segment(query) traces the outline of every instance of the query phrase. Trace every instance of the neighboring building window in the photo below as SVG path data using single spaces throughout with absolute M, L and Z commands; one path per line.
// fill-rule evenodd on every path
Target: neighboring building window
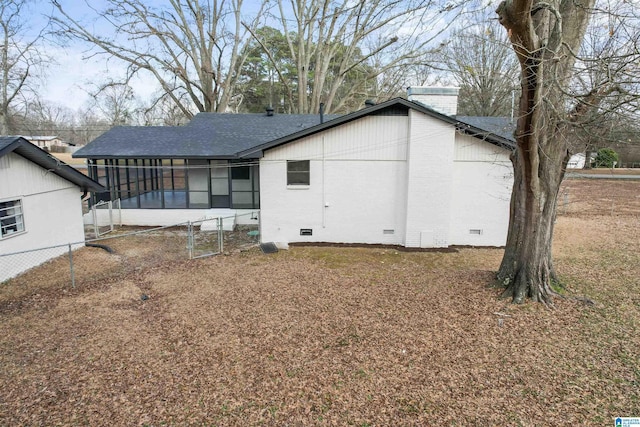
M 287 185 L 310 185 L 310 160 L 303 160 L 301 161 L 287 161 Z
M 0 202 L 0 238 L 8 237 L 13 234 L 25 231 L 22 204 L 21 200 L 16 200 L 12 201 Z

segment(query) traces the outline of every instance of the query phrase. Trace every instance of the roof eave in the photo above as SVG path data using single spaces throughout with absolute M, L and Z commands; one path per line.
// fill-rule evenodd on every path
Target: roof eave
M 512 150 L 516 149 L 516 143 L 513 141 L 502 137 L 498 135 L 474 126 L 468 124 L 463 122 L 458 121 L 456 125 L 456 129 L 461 132 L 470 136 L 480 139 L 484 140 L 505 149 Z
M 257 146 L 237 153 L 240 158 L 253 157 L 251 158 L 261 157 L 264 151 L 295 140 L 338 126 L 371 114 L 398 103 L 406 105 L 407 101 L 400 98 L 394 98 L 394 99 L 350 113 L 314 126 Z
M 151 155 L 114 155 L 92 154 L 86 154 L 88 155 L 74 156 L 76 158 L 84 158 L 90 160 L 100 160 L 107 159 L 105 160 L 138 159 L 142 159 L 146 160 L 153 159 L 166 159 L 173 160 L 196 159 L 230 160 L 236 159 L 239 157 L 235 154 L 225 155 Z
M 11 152 L 13 152 L 68 181 L 79 186 L 84 191 L 94 191 L 101 192 L 106 191 L 106 188 L 91 179 L 77 170 L 34 145 L 25 139 L 20 137 L 0 151 L 0 157 Z
M 419 103 L 412 102 L 402 98 L 395 98 L 357 111 L 326 122 L 249 149 L 238 153 L 238 157 L 245 158 L 258 158 L 263 156 L 264 151 L 268 150 L 293 141 L 349 122 L 372 114 L 389 107 L 396 105 L 401 105 L 409 109 L 413 109 L 455 126 L 459 130 L 472 136 L 480 138 L 503 148 L 512 150 L 516 147 L 513 142 L 485 130 L 461 122 L 455 118 L 438 112 Z

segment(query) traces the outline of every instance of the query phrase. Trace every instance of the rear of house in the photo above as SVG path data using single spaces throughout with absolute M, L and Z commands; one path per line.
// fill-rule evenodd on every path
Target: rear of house
M 73 155 L 87 158 L 89 175 L 109 190 L 94 197 L 93 202 L 121 199 L 123 225 L 168 225 L 207 218 L 229 216 L 252 223 L 260 219 L 261 242 L 323 242 L 402 245 L 409 247 L 445 247 L 453 245 L 500 246 L 506 242 L 512 175 L 509 157 L 515 146 L 507 125 L 496 118 L 456 118 L 457 88 L 410 88 L 410 100 L 397 98 L 339 117 L 312 115 L 199 113 L 188 125 L 180 127 L 115 127 Z
M 406 102 L 380 106 L 374 113 L 275 146 L 263 148 L 264 154 L 260 161 L 262 241 L 386 244 L 414 247 L 445 247 L 453 245 L 500 246 L 506 242 L 512 175 L 510 159 L 511 147 L 506 141 L 473 132 L 462 132 L 460 123 Z

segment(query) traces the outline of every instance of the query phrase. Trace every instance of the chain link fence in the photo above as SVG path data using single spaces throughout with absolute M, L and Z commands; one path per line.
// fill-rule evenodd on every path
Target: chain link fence
M 38 283 L 40 287 L 45 283 L 53 287 L 75 287 L 79 284 L 121 279 L 137 272 L 153 268 L 159 268 L 186 261 L 254 247 L 259 244 L 259 224 L 245 225 L 236 225 L 239 216 L 213 218 L 161 227 L 148 228 L 138 227 L 118 227 L 106 236 L 88 239 L 84 241 L 17 252 L 0 254 L 0 283 L 9 281 L 18 285 L 28 286 Z M 251 218 L 258 218 L 257 213 L 250 213 Z M 90 235 L 95 230 L 89 230 Z
M 116 225 L 121 225 L 121 202 L 119 198 L 113 201 L 101 201 L 91 206 L 94 238 L 98 238 L 103 235 L 107 234 L 114 231 Z M 100 221 L 105 215 L 108 221 Z M 99 226 L 102 222 L 106 225 Z

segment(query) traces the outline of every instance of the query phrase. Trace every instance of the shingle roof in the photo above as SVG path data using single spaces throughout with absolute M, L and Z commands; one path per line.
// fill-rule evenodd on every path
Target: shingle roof
M 105 133 L 86 146 L 75 153 L 73 157 L 109 158 L 232 158 L 239 152 L 250 148 L 313 126 L 320 123 L 320 115 L 295 115 L 277 114 L 270 116 L 258 114 L 198 113 L 187 126 L 171 127 L 116 127 Z M 328 120 L 338 116 L 328 115 L 324 118 Z
M 0 158 L 12 152 L 13 152 L 48 170 L 64 179 L 77 185 L 84 191 L 105 191 L 105 188 L 85 175 L 21 137 L 15 136 L 8 136 L 4 137 L 0 137 Z
M 90 158 L 234 158 L 240 157 L 249 158 L 261 157 L 262 151 L 329 128 L 340 125 L 367 115 L 399 109 L 415 109 L 451 124 L 460 131 L 507 148 L 513 148 L 513 129 L 505 118 L 469 117 L 452 117 L 441 114 L 422 104 L 397 98 L 343 116 L 327 115 L 321 125 L 319 115 L 297 115 L 277 114 L 270 116 L 263 114 L 198 113 L 186 126 L 170 127 L 143 127 L 133 126 L 113 128 L 76 152 L 73 157 Z
M 489 117 L 467 116 L 456 116 L 456 119 L 463 123 L 465 123 L 484 130 L 508 140 L 515 142 L 514 133 L 516 127 L 516 123 L 513 119 L 506 117 Z
M 443 114 L 421 103 L 409 101 L 401 98 L 395 98 L 339 117 L 334 119 L 307 129 L 302 130 L 251 148 L 243 152 L 237 154 L 241 157 L 249 157 L 261 156 L 263 151 L 288 143 L 300 138 L 307 136 L 332 128 L 368 115 L 380 114 L 384 112 L 391 113 L 403 110 L 413 109 L 450 124 L 454 126 L 458 131 L 487 141 L 501 147 L 508 149 L 512 149 L 515 147 L 513 138 L 507 138 L 500 134 L 492 132 L 474 125 L 471 120 L 467 123 L 461 121 L 457 118 Z M 495 121 L 487 119 L 486 123 L 490 124 Z M 495 130 L 500 130 L 496 125 Z

